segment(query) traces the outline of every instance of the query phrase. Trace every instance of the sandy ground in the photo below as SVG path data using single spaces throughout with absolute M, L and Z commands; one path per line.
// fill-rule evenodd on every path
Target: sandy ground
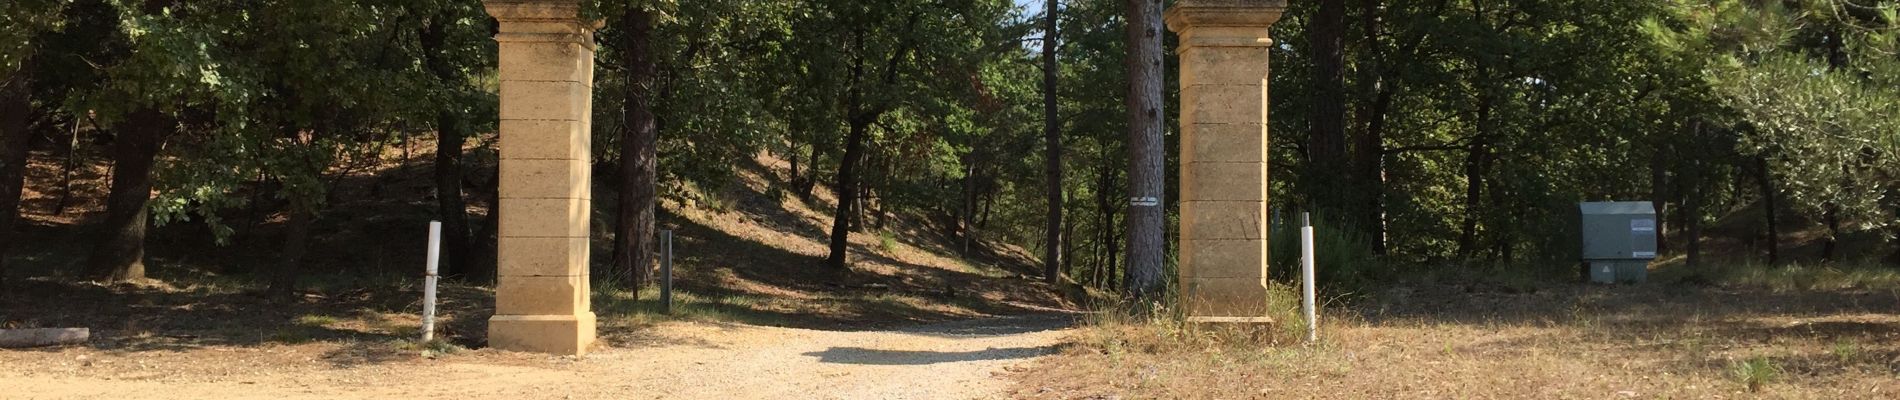
M 181 398 L 206 399 L 425 398 L 462 399 L 661 398 L 704 399 L 801 398 L 961 399 L 1000 398 L 1009 385 L 1006 371 L 1051 353 L 1070 331 L 1071 315 L 1046 314 L 936 324 L 889 331 L 828 331 L 727 324 L 669 323 L 653 326 L 639 342 L 622 348 L 603 348 L 583 358 L 553 357 L 488 350 L 467 351 L 432 360 L 412 356 L 378 357 L 351 350 L 350 344 L 324 343 L 238 347 L 186 347 L 122 351 L 88 348 L 0 351 L 0 399 L 91 398 L 138 399 Z

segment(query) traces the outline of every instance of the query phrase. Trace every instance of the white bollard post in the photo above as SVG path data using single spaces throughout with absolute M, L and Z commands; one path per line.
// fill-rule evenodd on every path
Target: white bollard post
M 430 224 L 427 252 L 426 271 L 424 279 L 424 292 L 421 334 L 421 342 L 425 344 L 433 340 L 435 322 L 439 256 L 440 254 L 441 222 L 433 220 Z
M 1303 224 L 1301 230 L 1301 243 L 1302 255 L 1301 259 L 1302 279 L 1302 306 L 1307 328 L 1307 341 L 1311 343 L 1317 341 L 1316 288 L 1316 259 L 1314 229 L 1310 220 L 1310 214 L 1303 214 Z

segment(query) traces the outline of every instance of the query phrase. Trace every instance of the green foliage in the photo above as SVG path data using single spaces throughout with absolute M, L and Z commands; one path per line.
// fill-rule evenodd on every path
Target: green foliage
M 36 43 L 35 36 L 60 24 L 57 11 L 60 0 L 11 0 L 0 5 L 0 26 L 6 26 L 6 29 L 0 29 L 0 79 L 4 79 L 24 67 L 27 60 L 41 45 Z
M 1317 281 L 1330 292 L 1339 291 L 1358 291 L 1373 283 L 1390 281 L 1399 270 L 1392 269 L 1380 259 L 1370 255 L 1371 243 L 1362 234 L 1348 230 L 1344 225 L 1322 215 L 1314 218 L 1315 254 L 1315 270 Z M 1301 222 L 1299 216 L 1276 215 L 1270 226 L 1270 278 L 1294 287 L 1300 286 L 1301 272 Z
M 1304 159 L 1315 61 L 1306 47 L 1315 4 L 1296 1 L 1274 31 L 1270 196 L 1279 210 L 1334 209 L 1319 225 L 1321 279 L 1336 288 L 1378 281 L 1405 265 L 1543 265 L 1574 257 L 1575 239 L 1567 233 L 1577 200 L 1650 199 L 1671 206 L 1664 220 L 1708 222 L 1779 196 L 1802 219 L 1834 218 L 1900 238 L 1900 118 L 1900 43 L 1893 1 L 1559 0 L 1534 2 L 1402 1 L 1349 11 L 1346 45 L 1347 131 L 1357 139 L 1351 152 L 1373 154 L 1374 174 L 1337 182 L 1301 179 L 1326 164 Z M 586 2 L 586 14 L 600 19 L 594 122 L 596 161 L 617 162 L 629 82 L 620 21 L 635 6 L 658 14 L 654 35 L 661 196 L 682 197 L 697 188 L 724 188 L 761 153 L 796 166 L 789 177 L 767 172 L 776 192 L 805 197 L 834 183 L 851 123 L 868 119 L 861 175 L 867 222 L 879 215 L 924 215 L 961 241 L 1068 247 L 1076 280 L 1103 287 L 1121 276 L 1126 177 L 1124 1 L 1064 1 L 1058 14 L 1059 124 L 1066 146 L 1069 243 L 1042 244 L 1041 126 L 1038 12 L 1003 0 L 644 0 Z M 0 75 L 31 67 L 40 126 L 111 126 L 137 110 L 158 110 L 178 122 L 161 155 L 152 217 L 161 224 L 195 222 L 220 241 L 285 211 L 318 214 L 335 201 L 337 183 L 375 168 L 399 139 L 430 134 L 443 110 L 484 148 L 469 157 L 471 168 L 492 171 L 496 66 L 492 21 L 477 0 L 388 0 L 257 4 L 237 1 L 12 0 L 0 5 Z M 1283 215 L 1273 222 L 1273 276 L 1292 278 L 1298 250 L 1293 220 Z M 1755 174 L 1754 160 L 1765 160 L 1773 193 L 1736 183 Z M 1327 191 L 1346 192 L 1378 204 L 1319 204 Z M 742 209 L 731 200 L 718 194 L 720 208 Z M 470 184 L 493 182 L 477 172 Z
M 899 243 L 893 233 L 886 231 L 878 233 L 878 241 L 880 250 L 886 253 L 890 253 L 896 250 Z
M 1851 364 L 1860 358 L 1862 353 L 1862 345 L 1851 339 L 1841 339 L 1830 345 L 1829 350 L 1830 354 L 1834 355 L 1838 362 L 1844 365 Z
M 1738 381 L 1744 384 L 1749 392 L 1759 392 L 1762 388 L 1778 379 L 1782 371 L 1781 367 L 1772 360 L 1765 357 L 1758 356 L 1733 363 L 1730 368 L 1731 375 Z

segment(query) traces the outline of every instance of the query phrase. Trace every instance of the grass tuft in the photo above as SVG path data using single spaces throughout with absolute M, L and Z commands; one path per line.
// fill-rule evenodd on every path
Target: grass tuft
M 1746 386 L 1748 391 L 1752 393 L 1758 392 L 1768 384 L 1778 379 L 1781 369 L 1776 363 L 1765 357 L 1757 356 L 1731 365 L 1731 373 L 1735 378 Z
M 879 247 L 885 253 L 893 253 L 897 247 L 898 242 L 894 234 L 888 231 L 883 231 L 878 233 Z
M 294 320 L 295 324 L 304 326 L 317 327 L 324 327 L 342 322 L 342 319 L 333 316 L 314 314 L 306 314 L 298 317 Z
M 286 326 L 277 329 L 267 335 L 266 341 L 284 344 L 301 344 L 311 342 L 315 340 L 308 330 L 304 328 L 296 326 Z
M 1851 364 L 1860 358 L 1861 351 L 1861 347 L 1858 342 L 1848 339 L 1844 339 L 1834 342 L 1830 347 L 1830 354 L 1834 355 L 1839 362 L 1844 365 Z

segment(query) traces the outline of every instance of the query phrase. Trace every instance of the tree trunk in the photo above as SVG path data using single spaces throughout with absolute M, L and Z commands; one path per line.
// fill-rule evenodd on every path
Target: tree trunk
M 1757 157 L 1755 161 L 1760 191 L 1763 197 L 1763 207 L 1766 221 L 1768 264 L 1774 265 L 1779 263 L 1779 237 L 1777 211 L 1778 207 L 1778 194 L 1774 186 L 1770 167 L 1765 157 Z
M 872 120 L 860 117 L 851 121 L 845 152 L 841 161 L 834 191 L 838 200 L 829 245 L 829 254 L 826 261 L 828 266 L 838 269 L 846 268 L 850 216 L 855 214 L 853 197 L 857 190 L 857 181 L 856 164 L 861 156 L 864 138 Z
M 1702 225 L 1701 210 L 1703 199 L 1703 190 L 1700 189 L 1700 185 L 1695 183 L 1700 174 L 1696 172 L 1700 165 L 1692 165 L 1686 180 L 1692 184 L 1685 189 L 1686 200 L 1682 211 L 1685 217 L 1686 231 L 1685 245 L 1686 249 L 1685 265 L 1691 267 L 1698 266 L 1701 258 L 1700 253 L 1700 241 Z
M 463 196 L 462 147 L 466 133 L 458 113 L 444 110 L 437 113 L 438 139 L 438 148 L 435 159 L 435 173 L 438 216 L 443 222 L 442 252 L 447 265 L 443 270 L 444 276 L 465 277 L 469 272 L 468 258 L 470 237 L 466 202 Z
M 1114 266 L 1114 258 L 1113 254 L 1117 253 L 1116 242 L 1113 235 L 1115 210 L 1111 195 L 1110 189 L 1113 185 L 1108 153 L 1105 145 L 1101 165 L 1097 167 L 1099 178 L 1096 185 L 1096 206 L 1100 219 L 1097 225 L 1101 233 L 1097 239 L 1099 245 L 1097 259 L 1098 266 L 1091 279 L 1091 284 L 1098 288 L 1103 287 L 1104 270 L 1111 270 Z
M 1065 222 L 1062 233 L 1062 246 L 1063 256 L 1060 270 L 1054 275 L 1058 277 L 1069 275 L 1073 272 L 1074 255 L 1076 251 L 1077 244 L 1074 233 L 1076 226 L 1080 219 L 1070 219 Z M 1075 210 L 1072 209 L 1065 211 L 1071 215 L 1074 215 Z M 1059 279 L 1049 283 L 1053 284 L 1060 283 Z
M 475 252 L 471 257 L 472 261 L 469 276 L 470 282 L 480 284 L 495 283 L 498 277 L 498 233 L 501 210 L 499 206 L 499 173 L 496 167 L 486 167 L 486 175 L 494 178 L 487 181 L 490 183 L 476 192 L 486 194 L 482 198 L 489 213 L 483 219 L 475 235 Z
M 437 146 L 434 167 L 437 203 L 437 215 L 443 222 L 442 254 L 447 266 L 441 270 L 444 276 L 464 277 L 470 272 L 468 262 L 470 234 L 466 202 L 463 196 L 463 170 L 462 161 L 464 140 L 470 133 L 465 118 L 455 107 L 445 106 L 436 110 Z M 445 50 L 446 29 L 452 17 L 445 12 L 432 17 L 420 36 L 426 64 L 435 76 L 438 85 L 448 89 L 466 84 L 463 76 L 441 56 Z M 405 141 L 405 155 L 408 148 Z
M 1060 128 L 1057 86 L 1058 82 L 1057 42 L 1058 20 L 1058 0 L 1046 0 L 1042 49 L 1045 153 L 1045 174 L 1047 209 L 1045 220 L 1045 241 L 1051 245 L 1045 246 L 1044 261 L 1045 267 L 1044 276 L 1047 283 L 1054 284 L 1059 282 L 1063 253 L 1063 217 L 1064 192 L 1062 160 L 1063 146 Z
M 99 230 L 94 249 L 88 261 L 88 275 L 111 282 L 117 282 L 144 278 L 143 248 L 148 221 L 149 203 L 153 183 L 152 170 L 163 140 L 175 127 L 171 117 L 151 106 L 133 111 L 113 130 L 118 134 L 114 142 L 112 176 L 107 202 L 107 215 Z
M 961 253 L 967 257 L 971 255 L 970 250 L 974 227 L 976 201 L 975 186 L 976 182 L 974 156 L 966 156 L 965 161 L 967 165 L 962 187 L 963 191 L 961 209 L 959 213 L 959 235 L 961 243 Z
M 793 190 L 796 195 L 796 190 L 801 184 L 800 164 L 801 152 L 800 147 L 796 140 L 797 135 L 793 133 L 791 141 L 788 146 L 787 154 L 789 165 L 789 172 L 786 178 L 786 182 Z
M 1706 192 L 1703 188 L 1707 186 L 1703 182 L 1705 166 L 1702 160 L 1707 153 L 1698 149 L 1687 149 L 1689 154 L 1679 154 L 1675 156 L 1685 158 L 1684 171 L 1680 178 L 1678 189 L 1683 197 L 1681 213 L 1685 221 L 1686 238 L 1684 245 L 1686 254 L 1685 265 L 1692 267 L 1699 266 L 1701 261 L 1701 239 L 1703 223 L 1703 208 L 1706 203 Z M 1700 120 L 1691 122 L 1690 143 L 1698 143 L 1704 136 L 1704 130 Z
M 1141 200 L 1141 205 L 1131 204 L 1127 218 L 1129 227 L 1127 276 L 1125 280 L 1125 297 L 1137 304 L 1160 294 L 1162 289 L 1166 240 L 1165 209 L 1158 203 L 1165 198 L 1165 163 L 1163 83 L 1164 69 L 1162 42 L 1162 0 L 1127 0 L 1127 42 L 1130 91 L 1126 101 L 1129 115 L 1130 197 Z
M 51 214 L 62 217 L 70 204 L 73 185 L 74 172 L 79 166 L 81 157 L 78 151 L 80 144 L 80 122 L 76 117 L 70 124 L 71 134 L 68 140 L 66 151 L 66 158 L 63 162 L 59 187 L 58 197 Z
M 1304 191 L 1309 194 L 1310 208 L 1351 221 L 1372 220 L 1358 215 L 1373 210 L 1354 210 L 1365 204 L 1352 198 L 1368 195 L 1354 190 L 1350 179 L 1357 178 L 1346 168 L 1345 95 L 1343 39 L 1346 28 L 1344 0 L 1320 0 L 1317 12 L 1307 33 L 1312 53 L 1314 89 L 1309 118 L 1310 129 L 1307 150 L 1307 165 L 1304 173 Z
M 649 283 L 653 270 L 653 241 L 655 225 L 657 124 L 653 108 L 656 65 L 651 44 L 653 16 L 651 11 L 643 8 L 630 8 L 620 21 L 627 42 L 622 47 L 622 67 L 627 71 L 629 80 L 623 112 L 627 126 L 621 138 L 621 149 L 618 215 L 616 219 L 613 262 L 615 274 L 624 274 L 636 290 Z
M 1832 262 L 1837 261 L 1837 256 L 1841 222 L 1838 213 L 1839 207 L 1833 203 L 1829 203 L 1824 205 L 1822 220 L 1824 227 L 1828 230 L 1823 242 L 1822 257 L 1822 262 Z
M 314 208 L 307 200 L 292 198 L 286 223 L 286 231 L 279 266 L 273 273 L 267 293 L 268 297 L 278 301 L 293 300 L 297 282 L 307 256 L 311 227 L 316 217 Z
M 813 196 L 820 180 L 821 169 L 817 167 L 822 162 L 824 154 L 818 146 L 814 144 L 809 156 L 807 163 L 805 175 L 795 188 L 800 201 L 810 204 L 813 200 Z
M 1650 196 L 1656 217 L 1657 252 L 1662 253 L 1668 251 L 1668 241 L 1667 222 L 1668 209 L 1667 160 L 1669 156 L 1664 145 L 1658 145 L 1651 159 L 1651 189 Z
M 32 137 L 29 125 L 28 116 L 31 110 L 29 77 L 26 73 L 27 69 L 23 69 L 4 81 L 0 81 L 0 293 L 5 293 L 7 271 L 6 258 L 12 245 L 24 183 L 24 176 Z
M 1478 100 L 1475 123 L 1477 131 L 1467 149 L 1467 157 L 1464 163 L 1464 172 L 1466 183 L 1464 206 L 1460 233 L 1457 243 L 1457 255 L 1462 259 L 1469 259 L 1476 250 L 1479 213 L 1482 206 L 1482 196 L 1489 165 L 1487 137 L 1489 133 L 1489 120 L 1491 108 L 1489 97 L 1481 94 Z
M 1359 109 L 1359 118 L 1363 120 L 1364 126 L 1353 140 L 1351 166 L 1355 175 L 1350 183 L 1357 184 L 1364 197 L 1359 199 L 1365 203 L 1364 216 L 1344 216 L 1357 220 L 1372 242 L 1373 253 L 1382 255 L 1387 251 L 1386 222 L 1387 217 L 1384 205 L 1385 178 L 1384 165 L 1385 150 L 1383 137 L 1387 124 L 1387 119 L 1397 94 L 1397 81 L 1387 77 L 1391 72 L 1383 69 L 1382 49 L 1378 39 L 1383 33 L 1382 2 L 1375 0 L 1361 0 L 1359 9 L 1362 30 L 1358 90 L 1363 97 Z M 1423 34 L 1407 43 L 1408 47 L 1416 47 Z

